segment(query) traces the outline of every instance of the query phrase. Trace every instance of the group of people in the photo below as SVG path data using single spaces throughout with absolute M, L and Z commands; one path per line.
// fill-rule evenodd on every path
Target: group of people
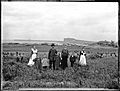
M 41 59 L 42 68 L 45 69 L 49 68 L 50 69 L 57 70 L 61 68 L 64 70 L 67 66 L 68 68 L 68 59 L 69 59 L 71 67 L 73 67 L 73 65 L 76 61 L 77 60 L 79 61 L 77 62 L 81 65 L 86 65 L 86 54 L 83 48 L 82 51 L 81 50 L 79 56 L 77 53 L 73 52 L 71 53 L 73 54 L 69 54 L 69 52 L 66 46 L 64 48 L 61 53 L 59 52 L 57 52 L 56 48 L 55 50 L 55 46 L 53 43 L 51 46 L 51 49 L 50 49 L 47 57 L 47 54 L 44 54 L 42 60 Z M 37 57 L 38 53 L 38 51 L 35 46 L 31 49 L 31 57 L 30 57 L 28 65 L 30 66 L 34 65 L 34 61 Z

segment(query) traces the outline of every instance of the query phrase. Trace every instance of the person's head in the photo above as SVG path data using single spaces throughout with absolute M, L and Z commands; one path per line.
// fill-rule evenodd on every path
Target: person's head
M 83 52 L 86 50 L 82 49 Z
M 43 58 L 47 58 L 47 54 L 44 53 L 43 56 Z
M 54 48 L 55 46 L 54 42 L 53 44 L 52 42 L 51 47 Z
M 72 50 L 71 55 L 74 55 L 74 51 L 73 52 Z
M 33 49 L 36 49 L 36 47 L 37 46 L 33 45 Z
M 64 49 L 67 49 L 67 45 L 66 46 L 65 44 Z

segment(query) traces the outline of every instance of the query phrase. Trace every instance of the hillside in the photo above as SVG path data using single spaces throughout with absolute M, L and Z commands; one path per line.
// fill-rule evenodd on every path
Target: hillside
M 48 40 L 3 40 L 3 43 L 13 43 L 28 44 L 40 44 L 47 45 L 45 44 L 50 45 L 52 44 L 50 43 L 55 43 L 57 45 L 65 45 L 63 44 L 68 45 L 77 45 L 84 46 L 99 47 L 118 47 L 118 43 L 113 41 L 105 41 L 107 40 L 103 41 L 97 41 L 99 42 L 92 41 L 80 40 L 72 38 L 64 38 L 64 40 L 62 41 Z
M 72 38 L 64 38 L 64 43 L 67 43 L 80 45 L 88 45 L 96 42 L 91 41 L 79 40 Z
M 7 40 L 8 41 L 5 40 L 4 39 L 3 43 L 25 43 L 32 44 L 37 43 L 35 44 L 48 43 L 49 44 L 54 43 L 59 45 L 66 44 L 71 44 L 69 45 L 73 44 L 74 46 L 74 44 L 79 45 L 88 45 L 93 43 L 95 42 L 91 41 L 79 40 L 72 38 L 64 38 L 64 40 L 62 41 L 46 40 L 17 40 L 19 39 L 13 40 L 9 40 L 11 41 Z
M 114 48 L 118 47 L 118 43 L 113 41 L 108 41 L 104 40 L 106 41 L 99 41 L 88 45 L 91 46 L 95 46 L 108 47 L 116 47 Z

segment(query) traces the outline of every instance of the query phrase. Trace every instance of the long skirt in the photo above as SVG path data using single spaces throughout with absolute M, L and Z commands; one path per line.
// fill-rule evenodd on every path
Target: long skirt
M 61 64 L 61 66 L 63 70 L 67 67 L 68 67 L 68 63 L 67 65 L 68 61 L 67 63 L 68 59 L 67 61 L 68 58 L 66 57 L 62 57 Z
M 82 65 L 86 65 L 87 63 L 86 64 L 86 59 L 84 55 L 81 55 L 80 57 L 79 64 Z
M 31 59 L 30 57 L 28 65 L 32 66 L 33 64 L 34 66 L 34 61 L 33 60 L 38 56 L 36 54 L 32 54 Z

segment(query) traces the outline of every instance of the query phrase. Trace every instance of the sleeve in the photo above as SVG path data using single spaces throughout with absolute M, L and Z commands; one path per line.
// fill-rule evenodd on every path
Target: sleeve
M 38 50 L 36 49 L 37 50 L 37 54 L 38 54 Z
M 48 59 L 50 59 L 50 56 L 51 50 L 50 48 L 48 55 Z
M 55 50 L 55 54 L 57 54 L 57 50 Z
M 41 63 L 43 63 L 43 59 L 42 58 Z
M 69 51 L 67 49 L 67 53 L 69 56 Z
M 32 48 L 31 51 L 30 57 L 31 57 L 33 53 Z
M 80 53 L 78 56 L 78 57 L 80 61 L 81 52 Z
M 63 55 L 63 51 L 62 49 L 61 56 L 62 58 Z
M 70 61 L 71 63 L 72 56 L 70 56 Z
M 86 56 L 86 53 L 83 54 Z

